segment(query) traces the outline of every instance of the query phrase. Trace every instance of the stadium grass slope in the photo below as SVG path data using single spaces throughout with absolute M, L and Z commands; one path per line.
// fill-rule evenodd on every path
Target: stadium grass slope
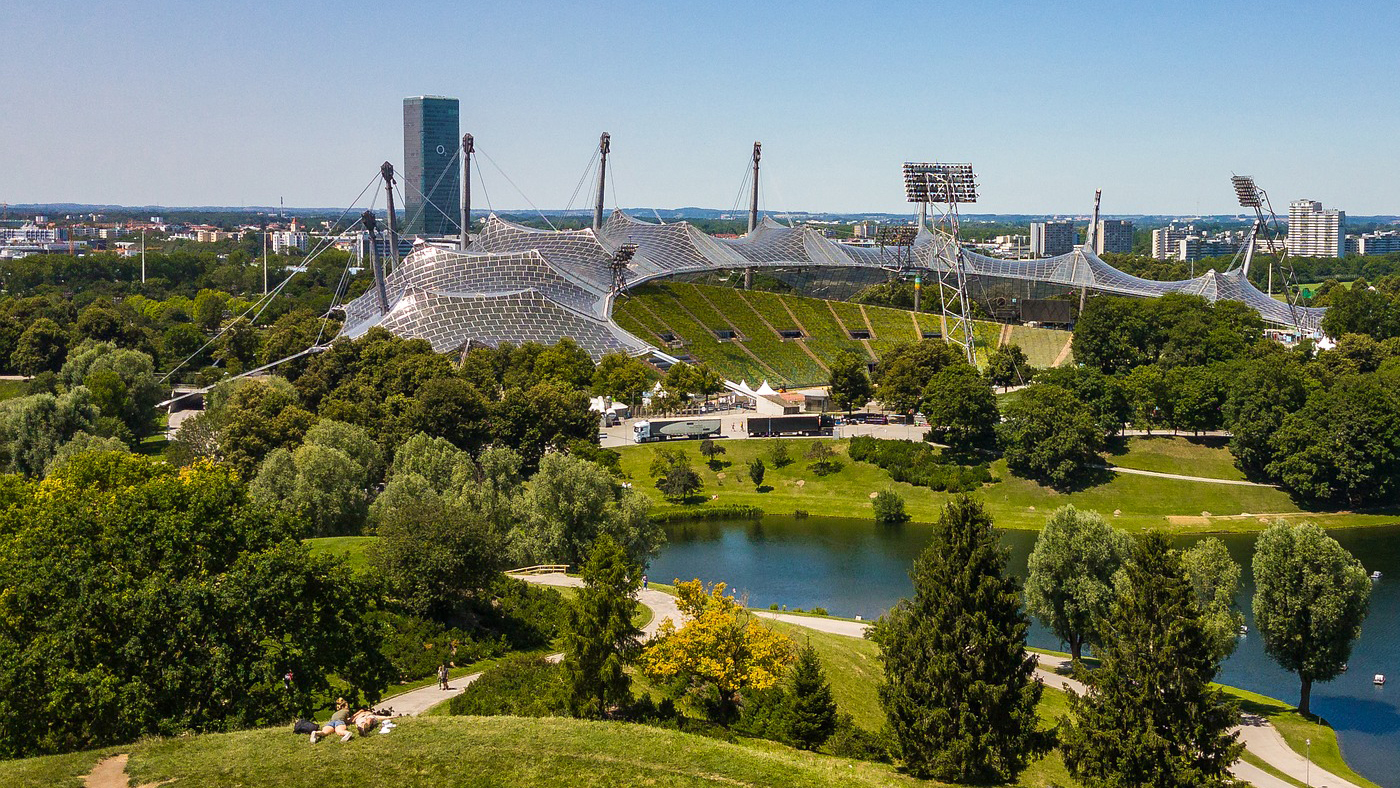
M 665 347 L 673 336 L 692 357 L 709 365 L 726 378 L 754 383 L 766 379 L 773 385 L 791 387 L 827 384 L 829 376 L 824 365 L 843 350 L 865 357 L 881 354 L 901 343 L 918 341 L 925 335 L 943 332 L 939 315 L 759 291 L 741 291 L 730 288 L 679 282 L 658 282 L 637 288 L 615 303 L 613 317 L 621 327 L 648 342 Z M 1020 344 L 1035 367 L 1048 367 L 1068 359 L 1069 332 L 1015 325 L 1010 331 L 1010 341 Z M 973 324 L 979 362 L 997 347 L 1004 330 L 1001 324 L 979 321 Z M 864 341 L 852 338 L 850 331 L 870 331 L 870 338 Z M 738 340 L 718 339 L 721 331 L 738 331 Z M 801 339 L 786 339 L 779 332 L 801 330 Z

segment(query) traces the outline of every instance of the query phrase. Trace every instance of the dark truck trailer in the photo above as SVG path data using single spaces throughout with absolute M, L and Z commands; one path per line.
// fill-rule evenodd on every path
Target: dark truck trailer
M 834 419 L 827 415 L 799 415 L 795 416 L 749 417 L 747 421 L 747 431 L 750 437 L 770 437 L 800 435 L 805 436 L 829 436 L 833 434 Z

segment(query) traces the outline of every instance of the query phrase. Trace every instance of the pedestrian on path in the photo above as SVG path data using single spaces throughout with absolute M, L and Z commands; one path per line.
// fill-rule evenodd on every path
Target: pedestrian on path
M 449 674 L 449 669 L 447 663 L 445 662 L 440 665 L 438 672 L 438 681 L 440 690 L 448 690 Z

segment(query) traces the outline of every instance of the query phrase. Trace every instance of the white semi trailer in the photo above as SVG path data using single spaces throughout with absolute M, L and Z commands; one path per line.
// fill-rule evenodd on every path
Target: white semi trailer
M 640 443 L 678 439 L 699 439 L 719 437 L 721 432 L 721 419 L 672 419 L 670 420 L 651 420 L 641 421 L 634 424 L 634 443 Z

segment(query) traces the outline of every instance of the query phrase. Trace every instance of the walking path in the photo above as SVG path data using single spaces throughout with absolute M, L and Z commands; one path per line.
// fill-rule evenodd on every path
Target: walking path
M 1097 465 L 1093 467 L 1103 468 L 1117 473 L 1121 473 L 1195 482 L 1229 485 L 1274 488 L 1274 485 L 1243 480 L 1193 476 L 1129 468 L 1113 465 Z

